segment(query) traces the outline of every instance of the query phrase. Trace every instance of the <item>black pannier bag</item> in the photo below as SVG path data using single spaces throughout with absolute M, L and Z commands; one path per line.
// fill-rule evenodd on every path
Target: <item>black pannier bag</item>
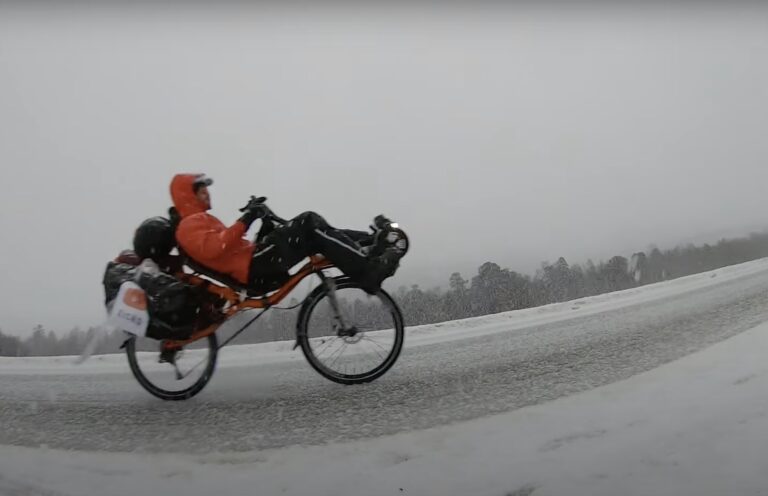
M 150 320 L 146 336 L 155 339 L 184 339 L 192 335 L 201 304 L 200 298 L 194 287 L 180 281 L 171 275 L 161 272 L 150 273 L 146 272 L 140 274 L 137 283 L 147 294 L 147 304 Z M 135 280 L 138 268 L 132 265 L 108 262 L 103 280 L 107 305 L 116 297 L 122 283 L 128 281 Z
M 149 316 L 150 320 L 147 336 L 156 339 L 183 339 L 188 337 L 192 334 L 201 304 L 200 299 L 194 287 L 180 281 L 171 275 L 160 272 L 155 274 L 141 274 L 138 283 L 147 294 Z
M 125 263 L 118 263 L 110 260 L 107 265 L 103 278 L 103 284 L 105 292 L 105 305 L 107 305 L 115 299 L 119 291 L 120 287 L 124 282 L 133 280 L 135 276 L 137 267 L 133 265 Z

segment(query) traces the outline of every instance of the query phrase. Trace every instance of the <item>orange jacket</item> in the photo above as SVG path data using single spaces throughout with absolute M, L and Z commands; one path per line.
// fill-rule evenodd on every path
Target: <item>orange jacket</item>
M 207 213 L 207 208 L 197 198 L 193 190 L 193 183 L 198 174 L 178 174 L 172 179 L 170 190 L 174 205 L 182 219 L 176 231 L 176 239 L 186 254 L 199 263 L 216 271 L 229 275 L 243 283 L 247 283 L 250 264 L 255 245 L 242 237 L 246 231 L 245 225 L 239 221 L 228 228 L 216 217 Z

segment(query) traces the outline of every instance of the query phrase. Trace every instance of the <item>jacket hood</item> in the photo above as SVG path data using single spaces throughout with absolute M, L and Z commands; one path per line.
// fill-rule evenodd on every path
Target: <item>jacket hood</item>
M 199 201 L 196 196 L 193 189 L 193 184 L 196 178 L 202 174 L 178 174 L 173 177 L 170 187 L 170 191 L 174 206 L 182 218 L 198 213 L 206 211 L 207 209 L 206 205 Z

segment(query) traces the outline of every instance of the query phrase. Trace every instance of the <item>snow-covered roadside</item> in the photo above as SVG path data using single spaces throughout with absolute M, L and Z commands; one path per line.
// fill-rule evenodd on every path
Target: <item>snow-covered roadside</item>
M 515 330 L 613 310 L 628 306 L 671 297 L 680 294 L 763 272 L 768 270 L 768 258 L 766 258 L 672 280 L 616 292 L 593 296 L 566 302 L 478 317 L 427 325 L 409 327 L 405 344 L 407 348 L 435 343 Z M 93 356 L 83 364 L 75 365 L 76 356 L 47 357 L 0 357 L 0 374 L 14 374 L 45 373 L 58 374 L 81 373 L 130 373 L 123 354 Z M 299 360 L 303 360 L 301 353 L 293 350 L 294 340 L 268 343 L 230 346 L 221 349 L 218 367 L 231 367 Z
M 696 354 L 617 383 L 506 414 L 427 430 L 343 444 L 192 457 L 183 455 L 88 453 L 0 446 L 0 494 L 141 495 L 145 494 L 184 495 L 397 495 L 401 494 L 447 496 L 577 495 L 682 495 L 768 494 L 765 434 L 768 430 L 768 364 L 768 322 Z

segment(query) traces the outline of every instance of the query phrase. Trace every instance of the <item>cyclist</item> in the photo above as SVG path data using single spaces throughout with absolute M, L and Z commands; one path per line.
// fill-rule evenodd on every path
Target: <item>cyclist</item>
M 362 231 L 342 230 L 330 226 L 324 218 L 315 212 L 304 212 L 282 225 L 275 226 L 267 217 L 269 211 L 263 203 L 254 198 L 240 210 L 245 213 L 229 228 L 207 211 L 212 207 L 208 188 L 214 182 L 204 174 L 178 174 L 172 179 L 170 188 L 174 206 L 180 218 L 176 232 L 176 238 L 182 250 L 195 261 L 211 269 L 229 276 L 253 289 L 266 292 L 276 289 L 287 280 L 289 269 L 307 256 L 322 254 L 345 274 L 355 280 L 367 292 L 375 294 L 384 279 L 394 274 L 404 253 L 387 243 L 386 236 L 376 236 Z M 255 243 L 242 237 L 257 219 L 262 219 L 262 225 Z M 377 216 L 374 223 L 379 230 L 390 223 L 384 216 Z

